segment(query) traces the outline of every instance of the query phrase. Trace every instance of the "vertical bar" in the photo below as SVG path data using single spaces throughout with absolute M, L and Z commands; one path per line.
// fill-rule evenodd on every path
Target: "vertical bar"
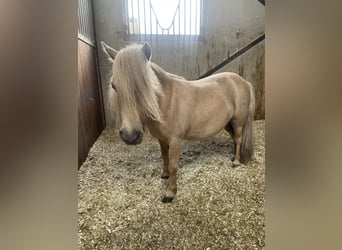
M 78 10 L 78 15 L 79 27 L 79 31 L 81 35 L 82 33 L 82 22 L 81 17 L 82 19 L 81 12 L 81 2 Z
M 94 13 L 94 9 L 92 3 L 92 1 L 90 1 L 90 11 L 91 25 L 91 29 L 92 37 L 94 45 L 96 44 L 95 33 L 95 24 Z
M 195 7 L 195 34 L 196 36 L 198 32 L 197 31 L 197 7 L 198 9 L 197 2 L 199 0 L 195 0 L 195 4 L 196 2 Z
M 132 34 L 135 34 L 134 21 L 134 15 L 133 8 L 134 10 L 133 5 L 133 0 L 131 0 L 131 10 L 132 16 L 130 20 L 129 20 L 132 24 Z
M 90 28 L 90 20 L 89 5 L 89 0 L 87 0 L 86 3 L 87 3 L 86 6 L 86 14 L 87 20 L 86 18 L 87 22 L 87 33 L 88 39 L 91 41 L 92 40 Z
M 96 40 L 95 42 L 94 29 L 92 28 L 93 26 L 93 22 L 94 22 L 93 18 L 92 13 L 93 12 L 91 2 L 93 1 L 89 0 L 89 12 L 90 28 L 90 32 L 92 41 L 95 45 Z
M 174 17 L 172 27 L 173 25 L 173 34 L 172 34 L 174 37 L 175 33 L 175 23 L 177 11 L 177 10 L 176 8 L 176 12 Z
M 127 36 L 127 38 L 130 34 L 129 20 L 128 13 L 128 5 L 127 0 L 123 0 L 124 12 L 124 17 L 125 21 L 124 23 L 126 31 L 125 32 Z
M 81 10 L 80 12 L 81 8 L 81 3 L 79 3 L 78 12 L 78 31 L 81 35 L 82 34 L 81 25 Z
M 83 7 L 83 2 L 82 0 L 81 5 L 79 9 L 79 15 L 80 27 L 80 31 L 81 35 L 84 35 L 84 22 Z
M 93 38 L 93 33 L 91 28 L 92 24 L 90 23 L 92 23 L 91 10 L 91 4 L 90 6 L 91 0 L 88 0 L 88 22 L 89 28 L 88 26 L 90 38 L 93 43 L 95 42 Z
M 191 37 L 191 33 L 192 19 L 192 3 L 191 5 L 192 1 L 193 0 L 190 0 L 190 8 L 189 12 L 190 22 L 190 30 L 189 33 Z
M 137 5 L 138 15 L 138 32 L 140 40 L 141 40 L 141 36 L 140 23 L 140 6 L 139 5 L 140 1 L 137 1 Z
M 83 23 L 83 32 L 84 32 L 83 34 L 86 38 L 87 36 L 86 21 L 86 17 L 85 6 L 85 2 L 83 1 L 82 9 Z
M 77 4 L 79 4 L 78 7 L 78 33 L 80 33 L 80 10 L 79 12 L 80 7 L 80 3 Z
M 152 17 L 151 8 L 151 4 L 149 0 L 149 6 L 150 20 L 150 39 L 152 39 L 153 30 L 152 29 Z
M 155 14 L 156 29 L 156 35 L 158 35 L 158 20 Z
M 186 12 L 186 1 L 185 0 L 183 1 L 184 3 L 184 35 L 186 35 L 186 15 L 187 17 Z
M 102 125 L 103 128 L 106 127 L 105 110 L 103 95 L 102 88 L 102 81 L 100 72 L 99 61 L 98 49 L 95 49 L 95 61 L 97 76 L 98 82 L 97 80 L 99 91 L 101 111 Z M 95 28 L 95 20 L 94 5 L 94 1 L 92 1 L 90 2 L 91 6 L 92 25 L 93 35 L 94 33 L 94 47 L 97 48 L 97 43 L 96 45 L 97 37 L 97 36 Z
M 204 35 L 203 32 L 204 32 L 203 29 L 203 22 L 204 10 L 205 12 L 204 7 L 205 7 L 203 3 L 203 0 L 200 0 L 200 25 L 199 30 L 200 28 L 199 33 L 199 35 Z
M 156 30 L 156 34 L 155 38 L 157 41 L 159 30 L 158 32 L 159 25 L 158 20 L 156 16 L 155 11 L 154 13 L 155 22 L 156 28 L 155 26 Z
M 86 19 L 85 6 L 85 2 L 83 1 L 82 5 L 82 9 L 83 25 L 83 36 L 86 37 L 87 37 L 86 23 Z
M 146 7 L 145 0 L 143 0 L 144 12 L 144 30 L 145 34 L 144 35 L 144 39 L 146 42 L 146 20 L 147 22 L 146 13 Z
M 178 35 L 180 35 L 180 3 L 182 0 L 179 1 L 178 10 Z
M 85 5 L 86 21 L 86 27 L 87 37 L 91 42 L 91 38 L 89 26 L 89 0 L 87 0 Z

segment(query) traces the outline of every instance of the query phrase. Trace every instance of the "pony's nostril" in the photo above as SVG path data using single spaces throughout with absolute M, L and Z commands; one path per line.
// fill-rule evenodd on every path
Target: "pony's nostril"
M 127 133 L 124 129 L 120 129 L 119 132 L 119 134 L 121 138 L 126 144 L 133 145 L 138 144 L 142 141 L 143 135 L 143 133 L 139 130 L 134 130 L 130 133 Z
M 119 131 L 119 135 L 121 139 L 125 141 L 125 134 L 123 130 L 121 128 Z
M 140 139 L 142 136 L 143 135 L 141 131 L 137 130 L 135 133 L 136 135 L 136 139 Z

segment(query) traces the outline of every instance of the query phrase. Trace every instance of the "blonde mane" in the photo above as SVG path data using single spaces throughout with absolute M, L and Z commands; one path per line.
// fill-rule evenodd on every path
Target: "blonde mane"
M 117 99 L 120 98 L 120 105 L 124 105 L 126 110 L 137 118 L 142 119 L 148 117 L 157 121 L 162 121 L 161 113 L 159 108 L 158 97 L 163 94 L 160 82 L 151 67 L 149 62 L 146 58 L 142 51 L 142 46 L 134 44 L 129 46 L 124 49 L 119 51 L 114 61 L 112 81 L 115 86 L 117 94 L 112 93 L 115 91 L 109 91 L 112 96 L 108 99 L 116 102 L 111 106 L 117 110 L 119 104 Z M 120 122 L 120 116 L 117 111 L 115 119 L 118 125 Z

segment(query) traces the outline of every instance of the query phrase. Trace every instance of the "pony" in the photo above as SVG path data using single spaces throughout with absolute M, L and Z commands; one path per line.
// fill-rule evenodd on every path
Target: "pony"
M 255 102 L 254 91 L 252 85 L 237 74 L 229 72 L 219 73 L 199 80 L 191 81 L 165 71 L 151 60 L 152 55 L 151 48 L 147 43 L 129 45 L 119 51 L 112 48 L 102 41 L 101 45 L 109 60 L 113 62 L 109 96 L 110 106 L 114 114 L 120 138 L 128 145 L 136 145 L 142 142 L 146 126 L 152 135 L 157 138 L 160 145 L 163 170 L 161 177 L 168 180 L 165 194 L 162 199 L 164 203 L 173 201 L 177 192 L 177 174 L 181 145 L 184 140 L 197 140 L 206 139 L 213 136 L 224 129 L 228 132 L 234 141 L 235 153 L 232 163 L 233 167 L 248 163 L 253 158 L 253 130 L 252 123 L 254 118 Z

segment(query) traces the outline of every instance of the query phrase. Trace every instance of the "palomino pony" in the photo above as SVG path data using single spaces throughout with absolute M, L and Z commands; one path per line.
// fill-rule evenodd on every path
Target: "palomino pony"
M 234 141 L 235 147 L 235 155 L 232 166 L 237 166 L 241 163 L 246 163 L 250 161 L 253 155 L 253 132 L 252 123 L 254 116 L 254 93 L 251 84 L 235 73 L 219 73 L 200 80 L 188 81 L 181 77 L 169 73 L 150 61 L 151 57 L 151 49 L 148 44 L 140 45 L 135 44 L 118 51 L 101 42 L 103 49 L 113 63 L 111 85 L 109 98 L 114 104 L 115 116 L 121 139 L 127 144 L 132 145 L 141 143 L 146 125 L 151 134 L 159 140 L 163 162 L 163 171 L 161 178 L 169 178 L 165 195 L 161 202 L 171 202 L 177 193 L 177 172 L 182 140 L 199 140 L 213 136 L 223 129 L 229 132 Z

